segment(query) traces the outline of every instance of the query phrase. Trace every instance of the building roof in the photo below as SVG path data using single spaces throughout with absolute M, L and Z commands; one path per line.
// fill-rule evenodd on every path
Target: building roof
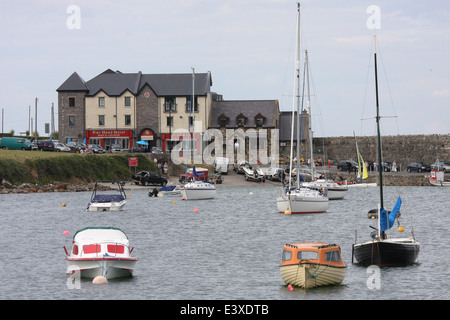
M 128 90 L 134 95 L 138 95 L 146 84 L 159 96 L 188 96 L 192 94 L 192 74 L 142 74 L 142 72 L 132 73 L 125 73 L 108 69 L 85 83 L 75 72 L 57 89 L 58 92 L 67 91 L 87 91 L 87 96 L 93 96 L 102 91 L 109 96 L 119 96 Z M 212 84 L 211 72 L 205 73 L 196 73 L 194 87 L 195 95 L 207 95 L 210 91 Z
M 238 128 L 237 118 L 244 117 L 248 120 L 244 123 L 244 128 L 255 128 L 255 117 L 263 116 L 264 120 L 262 127 L 265 128 L 272 128 L 278 126 L 278 117 L 279 113 L 278 102 L 277 100 L 232 100 L 228 101 L 214 101 L 212 109 L 210 128 L 220 128 L 219 118 L 227 117 L 228 119 L 227 128 Z
M 89 91 L 84 80 L 75 72 L 57 89 L 58 93 L 60 91 Z

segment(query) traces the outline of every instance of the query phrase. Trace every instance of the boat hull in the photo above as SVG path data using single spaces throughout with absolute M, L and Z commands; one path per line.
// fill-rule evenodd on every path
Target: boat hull
M 89 203 L 88 207 L 88 211 L 94 212 L 99 211 L 119 211 L 123 210 L 124 206 L 125 206 L 126 202 L 124 199 L 123 201 L 117 202 L 95 202 Z
M 419 254 L 420 248 L 420 244 L 411 238 L 397 238 L 399 239 L 379 240 L 375 240 L 353 245 L 353 254 L 358 264 L 367 266 L 370 265 L 385 266 L 406 265 L 415 263 Z
M 285 213 L 287 209 L 292 213 L 322 213 L 327 211 L 328 207 L 328 198 L 324 197 L 313 197 L 294 195 L 282 195 L 277 198 L 277 208 L 280 213 Z
M 112 279 L 132 276 L 137 259 L 138 258 L 88 258 L 76 259 L 66 258 L 67 268 L 67 273 L 71 275 L 75 275 L 79 273 L 82 278 L 90 278 L 92 279 L 98 276 L 102 276 L 108 279 Z
M 336 285 L 342 283 L 345 277 L 346 271 L 346 267 L 339 267 L 320 264 L 302 263 L 299 264 L 283 265 L 279 267 L 281 276 L 283 280 L 286 284 L 305 289 L 308 289 L 321 286 Z
M 347 184 L 347 187 L 356 188 L 362 188 L 373 187 L 377 187 L 377 183 L 355 183 L 351 184 Z

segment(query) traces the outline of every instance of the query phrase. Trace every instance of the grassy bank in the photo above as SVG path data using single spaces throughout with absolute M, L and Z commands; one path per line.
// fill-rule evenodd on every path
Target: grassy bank
M 131 155 L 125 154 L 79 154 L 52 152 L 0 150 L 0 183 L 4 179 L 14 184 L 28 183 L 47 184 L 56 182 L 77 183 L 81 183 L 92 182 L 102 180 L 128 180 L 134 172 L 134 168 L 129 167 L 128 159 Z M 138 158 L 138 166 L 136 170 L 146 170 L 157 171 L 155 163 L 147 158 L 143 155 L 132 155 Z

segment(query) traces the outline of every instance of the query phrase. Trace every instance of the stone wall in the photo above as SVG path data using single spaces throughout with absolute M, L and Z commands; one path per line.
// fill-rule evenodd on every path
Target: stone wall
M 403 135 L 382 137 L 382 145 L 383 161 L 390 162 L 396 161 L 397 165 L 400 170 L 405 171 L 408 163 L 415 161 L 422 162 L 429 165 L 434 163 L 438 159 L 442 161 L 450 161 L 450 134 L 434 134 L 432 135 Z M 325 160 L 330 159 L 332 163 L 336 163 L 340 160 L 356 160 L 355 137 L 332 137 L 330 138 L 314 138 L 314 147 L 316 160 L 320 156 Z M 366 136 L 362 137 L 356 137 L 360 152 L 365 161 L 374 161 L 378 162 L 377 151 L 377 140 L 376 136 L 369 137 Z

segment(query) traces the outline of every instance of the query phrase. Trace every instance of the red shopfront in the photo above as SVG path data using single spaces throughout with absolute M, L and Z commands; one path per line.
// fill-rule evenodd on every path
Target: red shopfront
M 129 149 L 133 147 L 133 130 L 86 130 L 86 139 L 88 142 L 88 144 L 96 144 L 100 145 L 100 146 L 108 151 L 112 144 L 118 144 L 125 149 Z

